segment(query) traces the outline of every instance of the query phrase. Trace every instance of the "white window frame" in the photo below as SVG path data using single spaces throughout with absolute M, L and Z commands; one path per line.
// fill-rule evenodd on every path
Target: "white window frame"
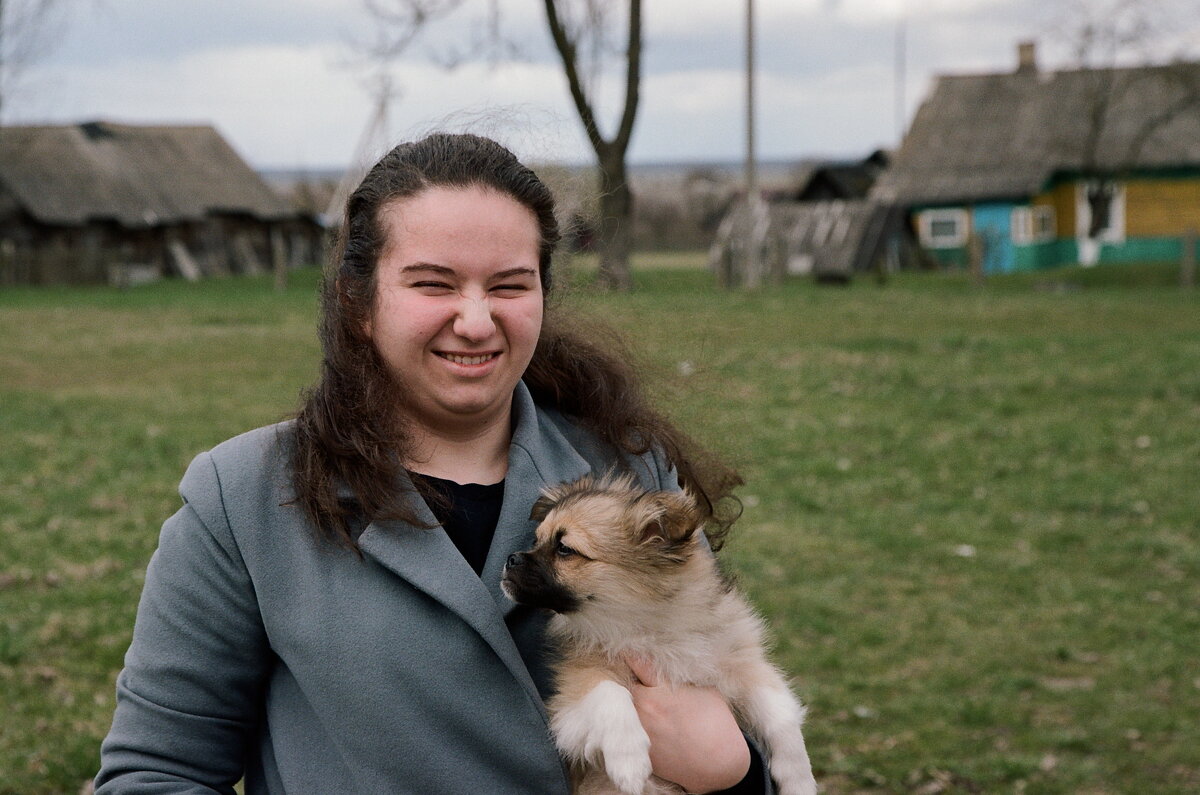
M 1100 243 L 1117 244 L 1124 244 L 1126 235 L 1125 184 L 1115 183 L 1110 208 L 1110 225 L 1095 240 Z M 1079 181 L 1076 187 L 1076 237 L 1080 240 L 1087 240 L 1091 219 L 1091 208 L 1087 198 L 1088 181 Z
M 1056 238 L 1056 217 L 1054 207 L 1046 205 L 1015 207 L 1012 212 L 1012 236 L 1013 242 L 1019 245 L 1025 245 L 1048 242 Z
M 918 232 L 921 243 L 928 248 L 940 249 L 945 248 L 958 248 L 966 245 L 969 233 L 969 215 L 965 209 L 938 209 L 921 211 L 918 215 Z M 935 235 L 933 231 L 934 225 L 950 222 L 955 223 L 955 232 L 951 235 Z

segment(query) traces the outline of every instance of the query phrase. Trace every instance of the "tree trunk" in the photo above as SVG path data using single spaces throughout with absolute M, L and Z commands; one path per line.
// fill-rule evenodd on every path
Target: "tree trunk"
M 627 291 L 633 287 L 629 260 L 632 244 L 633 195 L 628 183 L 623 151 L 606 152 L 600 159 L 599 178 L 599 265 L 598 282 L 604 289 Z
M 7 64 L 4 57 L 7 44 L 7 36 L 4 27 L 4 0 L 0 0 L 0 123 L 3 119 L 3 111 L 5 107 L 4 100 L 4 90 L 9 82 L 9 77 L 6 71 Z
M 589 140 L 596 154 L 599 167 L 600 208 L 599 229 L 600 269 L 599 283 L 608 289 L 629 290 L 632 286 L 629 262 L 633 198 L 628 184 L 625 157 L 630 142 L 639 101 L 642 39 L 641 34 L 641 0 L 629 0 L 628 37 L 626 57 L 625 101 L 618 130 L 610 140 L 601 134 L 579 67 L 577 44 L 578 31 L 569 31 L 559 14 L 557 4 L 561 0 L 543 0 L 547 21 L 555 47 L 561 58 L 572 98 Z
M 274 286 L 276 291 L 281 292 L 286 291 L 288 284 L 288 272 L 287 247 L 282 230 L 278 224 L 271 226 L 270 233 L 270 239 L 272 259 L 272 269 L 274 277 Z

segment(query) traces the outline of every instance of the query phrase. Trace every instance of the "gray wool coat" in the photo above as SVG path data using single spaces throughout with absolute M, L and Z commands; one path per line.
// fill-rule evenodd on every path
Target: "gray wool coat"
M 567 793 L 569 783 L 551 738 L 543 701 L 549 683 L 542 650 L 544 616 L 511 603 L 498 588 L 506 556 L 531 544 L 534 525 L 527 517 L 541 488 L 613 466 L 615 455 L 557 413 L 536 406 L 522 383 L 514 395 L 515 424 L 500 520 L 482 576 L 477 576 L 443 532 L 386 521 L 367 525 L 359 538 L 363 558 L 319 540 L 291 497 L 288 469 L 289 423 L 258 429 L 221 444 L 193 460 L 179 487 L 185 504 L 163 526 L 159 546 L 149 565 L 132 641 L 117 683 L 117 705 L 111 730 L 103 743 L 95 793 L 231 791 L 244 775 L 246 793 Z M 674 475 L 654 456 L 631 462 L 646 487 L 676 487 Z

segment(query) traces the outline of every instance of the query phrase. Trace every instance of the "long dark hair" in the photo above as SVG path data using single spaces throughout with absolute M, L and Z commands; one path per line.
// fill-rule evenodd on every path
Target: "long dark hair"
M 537 219 L 540 237 L 539 266 L 543 289 L 548 295 L 552 286 L 551 260 L 560 236 L 553 196 L 545 184 L 507 149 L 490 139 L 468 134 L 437 134 L 396 147 L 373 166 L 347 201 L 341 228 L 321 289 L 320 339 L 323 352 L 319 381 L 306 394 L 296 418 L 293 475 L 296 499 L 323 538 L 355 549 L 355 523 L 387 518 L 419 523 L 412 500 L 398 488 L 411 441 L 403 420 L 404 384 L 386 368 L 365 330 L 375 304 L 375 267 L 387 242 L 380 211 L 433 187 L 484 187 L 505 194 L 529 209 Z M 740 481 L 735 473 L 677 429 L 647 401 L 640 377 L 621 348 L 565 329 L 547 305 L 541 336 L 524 379 L 536 401 L 573 417 L 616 450 L 639 455 L 658 448 L 677 469 L 682 483 L 695 491 L 706 511 L 711 542 L 718 548 L 733 517 L 715 508 Z

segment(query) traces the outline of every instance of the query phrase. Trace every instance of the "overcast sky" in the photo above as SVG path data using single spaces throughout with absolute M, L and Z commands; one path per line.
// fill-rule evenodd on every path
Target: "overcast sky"
M 128 122 L 213 123 L 255 167 L 321 168 L 349 163 L 373 111 L 372 67 L 361 46 L 372 40 L 374 24 L 359 0 L 74 0 L 43 32 L 37 55 L 5 91 L 4 120 L 9 123 L 103 119 Z M 862 155 L 899 141 L 901 118 L 910 119 L 935 74 L 1009 70 L 1015 66 L 1017 41 L 1035 37 L 1043 66 L 1067 65 L 1065 9 L 1076 0 L 757 0 L 758 151 L 764 159 Z M 436 29 L 426 42 L 410 48 L 391 70 L 397 95 L 390 105 L 389 136 L 397 141 L 435 129 L 481 128 L 505 140 L 526 158 L 586 163 L 592 156 L 569 101 L 566 85 L 549 44 L 539 0 L 504 0 L 506 32 L 524 50 L 521 59 L 493 66 L 467 63 L 449 72 L 436 64 L 438 53 L 467 46 L 475 20 L 468 12 Z M 630 156 L 633 162 L 739 160 L 744 150 L 744 0 L 645 0 L 645 61 L 642 100 Z M 1193 12 L 1171 46 L 1193 54 L 1200 39 L 1200 15 Z M 904 31 L 903 83 L 897 81 L 897 42 Z M 611 128 L 616 104 L 600 108 Z

